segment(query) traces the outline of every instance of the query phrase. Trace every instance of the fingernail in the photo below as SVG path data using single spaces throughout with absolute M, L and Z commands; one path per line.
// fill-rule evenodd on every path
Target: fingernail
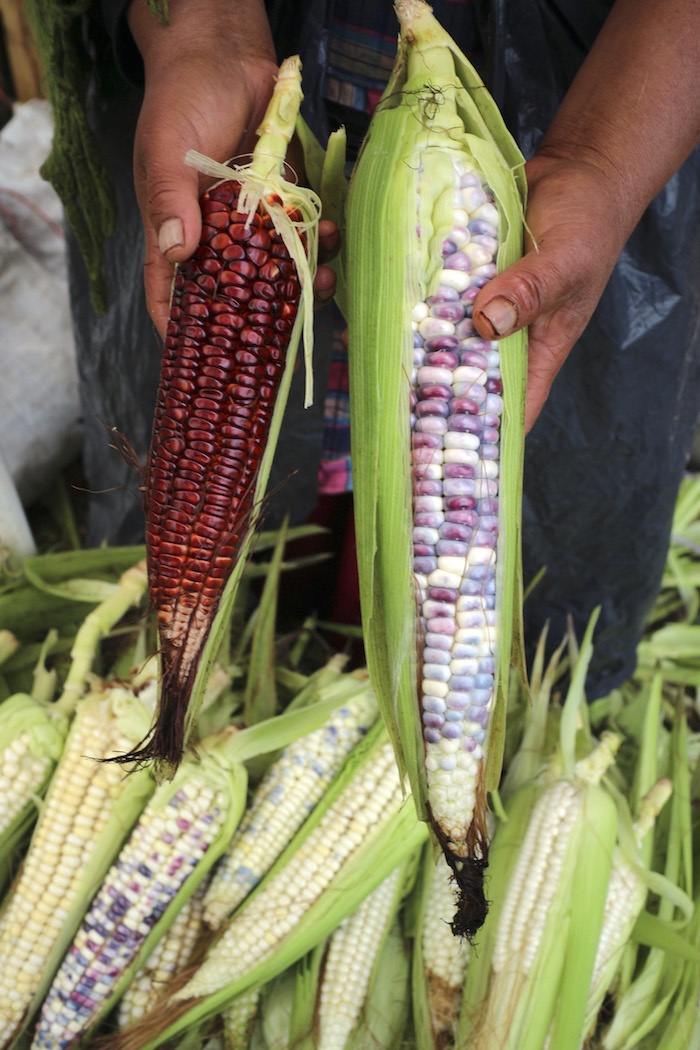
M 511 331 L 515 326 L 517 322 L 517 314 L 515 309 L 509 301 L 500 297 L 496 297 L 487 304 L 481 311 L 483 315 L 492 326 L 497 335 L 502 336 Z
M 166 255 L 171 249 L 182 246 L 184 242 L 184 230 L 182 220 L 178 217 L 165 219 L 160 228 L 158 234 L 158 240 L 159 248 L 162 254 Z

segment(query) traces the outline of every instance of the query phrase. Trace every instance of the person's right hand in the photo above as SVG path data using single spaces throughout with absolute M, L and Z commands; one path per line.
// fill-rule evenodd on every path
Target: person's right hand
M 221 162 L 252 151 L 256 141 L 255 132 L 262 119 L 273 88 L 278 66 L 262 0 L 241 0 L 223 4 L 215 0 L 176 0 L 170 3 L 170 23 L 165 27 L 155 20 L 144 0 L 132 0 L 127 16 L 131 32 L 144 60 L 145 93 L 136 133 L 134 151 L 134 174 L 135 188 L 144 223 L 146 250 L 144 277 L 148 310 L 161 336 L 166 329 L 174 264 L 188 258 L 199 244 L 201 221 L 198 199 L 208 181 L 183 161 L 190 148 Z

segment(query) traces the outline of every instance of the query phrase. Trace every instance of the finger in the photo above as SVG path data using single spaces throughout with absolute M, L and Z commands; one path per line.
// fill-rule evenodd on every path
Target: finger
M 336 277 L 335 273 L 331 267 L 322 265 L 318 267 L 314 281 L 314 305 L 315 309 L 321 308 L 329 303 L 332 299 L 335 293 L 336 283 Z
M 318 235 L 319 239 L 318 254 L 319 262 L 323 263 L 332 260 L 338 253 L 340 249 L 340 232 L 337 225 L 333 221 L 321 219 L 319 223 L 318 228 Z

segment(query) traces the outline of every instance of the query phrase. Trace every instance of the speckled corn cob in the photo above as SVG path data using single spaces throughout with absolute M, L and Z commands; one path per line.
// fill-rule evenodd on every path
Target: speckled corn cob
M 150 954 L 145 963 L 128 986 L 119 1002 L 118 1011 L 118 1023 L 120 1028 L 126 1028 L 142 1019 L 163 996 L 166 982 L 185 967 L 190 959 L 203 928 L 203 913 L 206 884 L 202 883 L 177 914 L 172 924 Z
M 346 260 L 348 284 L 352 454 L 361 603 L 369 670 L 403 770 L 407 773 L 422 819 L 429 821 L 459 884 L 460 898 L 456 930 L 471 937 L 485 919 L 484 870 L 487 864 L 486 793 L 497 785 L 510 658 L 519 651 L 520 591 L 519 547 L 525 362 L 525 336 L 516 333 L 502 348 L 478 336 L 472 321 L 473 304 L 482 286 L 522 253 L 523 160 L 479 77 L 421 0 L 396 0 L 402 35 L 392 77 L 374 115 L 349 188 Z
M 205 922 L 216 930 L 254 887 L 286 846 L 323 794 L 350 750 L 364 735 L 377 717 L 376 702 L 370 688 L 334 711 L 324 727 L 302 737 L 287 748 L 263 778 L 228 850 L 217 866 L 205 899 Z
M 228 815 L 236 806 L 235 790 L 244 795 L 246 781 L 230 781 L 227 772 L 205 752 L 200 759 L 183 764 L 173 782 L 162 785 L 149 803 L 91 905 L 58 972 L 43 1007 L 32 1050 L 65 1050 L 83 1038 L 107 1009 L 148 938 L 184 886 L 215 859 L 215 847 L 220 854 L 226 843 L 221 841 L 228 825 L 227 842 L 238 818 Z
M 392 914 L 397 884 L 403 870 L 398 868 L 386 878 L 334 932 L 328 945 L 319 997 L 317 1050 L 344 1050 L 362 1014 L 377 956 Z
M 139 700 L 123 686 L 98 687 L 83 702 L 76 713 L 59 765 L 55 773 L 25 861 L 5 911 L 0 942 L 0 1045 L 5 1048 L 38 1005 L 92 894 L 154 785 L 147 771 L 135 770 L 128 777 L 120 766 L 101 760 L 131 748 L 146 728 L 151 712 L 144 705 L 148 686 Z M 155 698 L 155 682 L 151 687 L 151 703 Z
M 455 853 L 466 847 L 466 833 L 474 815 L 479 775 L 494 692 L 496 641 L 496 547 L 498 535 L 499 432 L 503 407 L 499 346 L 477 336 L 471 320 L 471 304 L 482 285 L 496 273 L 500 218 L 489 189 L 464 162 L 454 160 L 454 225 L 442 248 L 443 264 L 436 293 L 413 308 L 414 344 L 412 451 L 414 486 L 413 566 L 419 595 L 423 643 L 419 659 L 422 668 L 421 703 L 428 791 L 432 816 Z

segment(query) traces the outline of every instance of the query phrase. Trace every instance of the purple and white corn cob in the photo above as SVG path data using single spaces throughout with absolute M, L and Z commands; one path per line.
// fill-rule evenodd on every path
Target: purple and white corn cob
M 496 638 L 496 554 L 498 531 L 499 437 L 503 402 L 498 344 L 479 337 L 472 323 L 472 305 L 480 289 L 495 275 L 499 240 L 499 214 L 488 188 L 460 159 L 454 159 L 454 225 L 442 248 L 442 267 L 436 292 L 413 307 L 414 369 L 412 377 L 411 448 L 414 492 L 413 565 L 419 601 L 420 626 L 421 710 L 429 804 L 440 835 L 452 855 L 464 857 L 471 851 L 468 841 L 494 693 Z
M 160 792 L 154 796 L 93 901 L 57 974 L 43 1006 L 31 1050 L 66 1050 L 78 1042 L 104 1010 L 117 984 L 136 957 L 147 937 L 187 879 L 221 833 L 225 821 L 228 800 L 225 792 L 204 775 L 195 772 L 173 791 L 167 805 L 162 805 Z

